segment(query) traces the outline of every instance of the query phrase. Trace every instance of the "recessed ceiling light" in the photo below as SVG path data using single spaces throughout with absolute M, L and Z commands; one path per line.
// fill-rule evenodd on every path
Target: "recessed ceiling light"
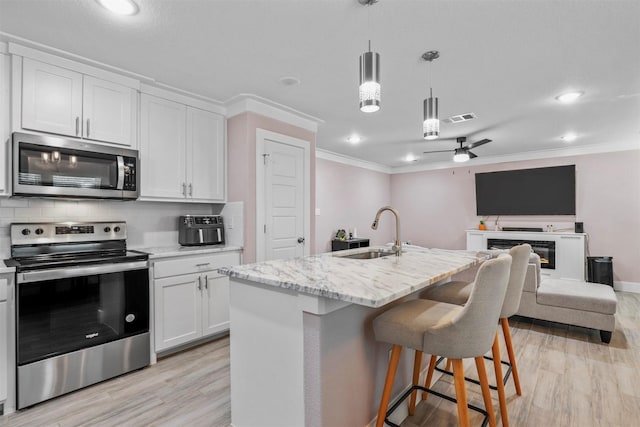
M 347 140 L 349 143 L 356 144 L 360 142 L 361 141 L 361 137 L 358 135 L 353 135 L 349 137 L 348 136 Z
M 113 13 L 121 15 L 134 15 L 138 13 L 139 9 L 138 5 L 132 0 L 96 0 L 99 4 Z
M 575 101 L 585 93 L 582 91 L 577 91 L 575 92 L 569 92 L 556 96 L 556 98 L 559 102 L 564 103 L 571 103 Z
M 418 158 L 412 154 L 408 154 L 405 159 L 405 161 L 410 162 L 414 162 L 418 160 Z
M 577 136 L 575 133 L 568 133 L 564 135 L 560 138 L 565 142 L 572 142 L 576 140 Z
M 283 77 L 279 79 L 279 81 L 282 85 L 287 86 L 292 86 L 300 84 L 300 79 L 299 79 L 295 77 L 287 76 L 288 77 Z

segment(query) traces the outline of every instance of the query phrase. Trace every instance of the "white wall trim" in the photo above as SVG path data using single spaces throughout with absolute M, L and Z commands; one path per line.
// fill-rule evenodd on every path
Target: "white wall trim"
M 23 44 L 17 44 L 11 41 L 8 44 L 8 52 L 15 55 L 29 58 L 96 77 L 105 80 L 124 85 L 139 90 L 140 80 L 155 81 L 150 77 L 129 71 L 100 62 L 45 45 L 0 32 L 0 37 L 8 36 L 12 40 L 16 40 Z
M 310 170 L 310 145 L 309 141 L 304 140 L 257 128 L 256 133 L 256 220 L 255 228 L 256 238 L 256 262 L 265 261 L 265 235 L 263 230 L 266 222 L 265 213 L 265 197 L 264 190 L 262 154 L 264 154 L 265 140 L 271 140 L 278 143 L 287 144 L 304 149 L 304 211 L 303 215 L 304 223 L 303 227 L 306 244 L 304 246 L 304 256 L 310 255 L 311 245 L 311 229 L 310 225 L 311 221 L 311 190 L 310 183 L 311 179 Z
M 227 118 L 246 112 L 252 112 L 296 126 L 310 131 L 316 133 L 318 129 L 318 125 L 324 123 L 323 120 L 270 100 L 256 95 L 243 93 L 235 96 L 227 100 L 224 104 L 227 109 Z
M 640 282 L 617 281 L 614 281 L 614 290 L 617 291 L 637 293 L 640 293 Z
M 364 160 L 321 149 L 316 148 L 316 158 L 327 160 L 347 165 L 371 170 L 388 174 L 391 174 L 392 168 L 388 166 Z
M 143 93 L 184 104 L 204 110 L 220 114 L 225 116 L 227 111 L 223 104 L 219 101 L 199 95 L 194 93 L 158 83 L 152 85 L 141 83 L 140 88 L 141 93 Z
M 488 157 L 478 157 L 471 162 L 457 163 L 451 161 L 419 165 L 414 165 L 395 167 L 391 169 L 391 174 L 408 173 L 433 170 L 463 168 L 467 168 L 482 165 L 533 160 L 551 158 L 605 153 L 640 149 L 640 142 L 629 142 L 631 143 L 612 144 L 608 143 L 576 147 L 570 147 L 548 150 L 535 151 Z

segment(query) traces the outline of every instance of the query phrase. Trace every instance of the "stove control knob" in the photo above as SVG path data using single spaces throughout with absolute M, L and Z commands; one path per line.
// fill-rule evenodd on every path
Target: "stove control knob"
M 36 234 L 38 235 L 42 235 L 44 231 L 42 228 L 37 228 L 35 231 Z
M 114 227 L 114 232 L 118 233 L 121 230 L 119 226 L 115 226 L 117 227 Z
M 104 232 L 107 233 L 109 233 L 111 230 L 111 228 L 107 226 L 107 227 L 104 228 Z
M 26 228 L 21 231 L 21 232 L 24 236 L 28 236 L 31 232 L 28 228 Z

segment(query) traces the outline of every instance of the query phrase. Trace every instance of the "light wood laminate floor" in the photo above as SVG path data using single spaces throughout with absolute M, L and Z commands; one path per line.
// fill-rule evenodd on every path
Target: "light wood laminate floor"
M 520 372 L 523 395 L 517 397 L 511 379 L 506 388 L 511 426 L 605 426 L 609 427 L 638 425 L 640 418 L 640 294 L 617 293 L 619 301 L 616 330 L 609 345 L 601 344 L 598 331 L 553 323 L 515 317 L 510 320 L 515 350 Z M 153 366 L 52 400 L 8 416 L 0 417 L 0 426 L 228 426 L 230 422 L 229 367 L 229 338 L 224 338 L 163 359 Z M 420 403 L 414 417 L 408 418 L 402 423 L 403 427 L 457 426 L 456 405 L 431 395 L 426 401 Z M 452 377 L 441 376 L 433 386 L 438 390 L 453 395 Z M 470 402 L 483 407 L 478 385 L 468 384 L 467 389 Z M 475 367 L 466 363 L 466 375 L 474 377 Z M 472 425 L 480 425 L 481 417 L 471 413 Z M 493 396 L 494 408 L 500 423 L 497 396 Z M 492 364 L 487 363 L 490 380 L 494 381 Z M 503 360 L 507 356 L 503 347 Z

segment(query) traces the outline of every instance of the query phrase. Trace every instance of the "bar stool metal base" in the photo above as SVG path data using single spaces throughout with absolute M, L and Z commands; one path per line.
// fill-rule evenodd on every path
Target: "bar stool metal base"
M 390 415 L 399 407 L 401 403 L 409 397 L 414 390 L 420 390 L 434 395 L 454 403 L 458 403 L 456 399 L 452 397 L 433 390 L 419 385 L 414 385 L 404 393 L 387 411 L 385 415 L 385 424 L 386 424 L 392 427 L 401 427 L 389 420 Z M 468 408 L 484 415 L 484 418 L 481 426 L 484 427 L 488 424 L 488 415 L 487 411 L 472 404 L 467 404 Z M 440 358 L 441 360 L 445 358 Z
M 505 386 L 507 382 L 512 370 L 512 365 L 508 362 L 500 360 L 502 364 L 508 367 L 506 372 L 503 378 L 503 383 Z M 440 356 L 436 363 L 435 370 L 448 375 L 453 376 L 453 373 L 449 371 L 438 366 L 445 358 Z M 471 378 L 464 376 L 465 380 L 475 384 L 480 385 L 479 381 L 473 378 Z M 484 356 L 483 355 L 484 359 L 493 361 L 493 357 L 489 356 Z M 489 384 L 490 389 L 497 390 L 497 386 Z

